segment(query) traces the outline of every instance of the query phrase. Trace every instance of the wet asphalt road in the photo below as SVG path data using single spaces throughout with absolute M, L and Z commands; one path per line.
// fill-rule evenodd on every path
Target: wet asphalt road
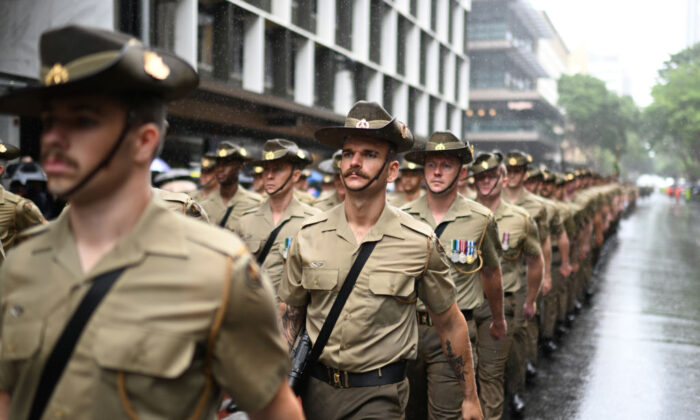
M 658 194 L 640 200 L 635 211 L 620 223 L 618 232 L 607 240 L 596 269 L 596 294 L 578 317 L 570 333 L 563 338 L 559 351 L 548 359 L 540 357 L 538 376 L 526 393 L 526 419 L 700 419 L 700 202 L 684 203 Z

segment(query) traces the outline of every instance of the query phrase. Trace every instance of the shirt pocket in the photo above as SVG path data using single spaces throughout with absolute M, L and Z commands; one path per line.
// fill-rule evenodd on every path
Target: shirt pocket
M 252 254 L 256 256 L 258 255 L 263 248 L 264 244 L 265 241 L 258 238 L 253 237 L 248 239 L 244 241 L 246 246 L 251 253 Z
M 94 358 L 99 369 L 96 379 L 96 383 L 92 390 L 93 407 L 124 407 L 128 404 L 141 418 L 160 417 L 158 418 L 182 418 L 183 413 L 192 413 L 204 389 L 206 381 L 204 373 L 204 351 L 197 352 L 196 340 L 192 336 L 159 330 L 141 328 L 134 326 L 104 326 L 97 331 L 93 350 Z
M 7 361 L 22 361 L 32 358 L 37 352 L 41 345 L 43 333 L 43 322 L 39 320 L 34 321 L 28 321 L 4 324 L 3 328 L 2 337 L 2 350 L 0 356 L 0 360 Z
M 308 290 L 329 291 L 334 289 L 338 283 L 338 270 L 328 269 L 316 269 L 308 267 L 304 267 L 302 270 L 302 286 Z
M 391 273 L 393 274 L 372 274 L 369 278 L 369 289 L 372 295 L 376 312 L 374 318 L 373 323 L 380 326 L 394 324 L 400 321 L 405 313 L 410 310 L 415 310 L 416 295 L 415 292 L 415 280 L 411 277 L 401 274 Z

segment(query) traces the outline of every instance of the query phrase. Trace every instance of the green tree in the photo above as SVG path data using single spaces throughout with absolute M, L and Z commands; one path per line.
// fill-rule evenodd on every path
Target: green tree
M 658 153 L 667 153 L 673 156 L 682 170 L 682 174 L 692 180 L 700 179 L 700 43 L 671 56 L 659 71 L 659 83 L 652 88 L 652 96 L 654 101 L 644 112 L 645 135 L 646 139 Z

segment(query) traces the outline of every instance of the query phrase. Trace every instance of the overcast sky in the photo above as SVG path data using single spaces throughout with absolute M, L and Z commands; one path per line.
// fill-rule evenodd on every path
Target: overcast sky
M 637 0 L 530 0 L 533 6 L 546 12 L 571 51 L 583 43 L 590 54 L 605 55 L 619 54 L 621 61 L 630 80 L 631 94 L 638 105 L 645 106 L 651 102 L 650 89 L 654 85 L 658 70 L 671 54 L 682 50 L 685 46 L 686 24 L 686 0 L 667 0 L 663 1 Z

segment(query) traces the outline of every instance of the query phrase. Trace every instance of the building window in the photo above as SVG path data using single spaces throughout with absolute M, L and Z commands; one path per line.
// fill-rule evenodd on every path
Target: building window
M 203 77 L 210 77 L 237 86 L 242 86 L 244 35 L 244 30 L 246 19 L 255 18 L 252 14 L 225 1 L 215 3 L 200 2 L 199 6 L 198 27 L 198 70 Z
M 440 46 L 440 59 L 438 73 L 438 90 L 441 94 L 445 94 L 445 82 L 447 67 L 448 51 L 446 47 Z
M 317 0 L 292 0 L 292 22 L 296 25 L 310 32 L 315 33 L 316 31 L 317 4 Z
M 315 76 L 314 81 L 315 85 L 314 94 L 314 102 L 315 106 L 329 110 L 333 110 L 334 90 L 335 64 L 335 53 L 331 50 L 316 44 L 315 57 Z
M 427 63 L 428 49 L 430 40 L 429 36 L 425 33 L 421 31 L 420 50 L 420 84 L 424 86 L 426 85 L 427 71 L 428 61 Z
M 386 110 L 391 114 L 393 114 L 392 110 L 393 108 L 393 103 L 394 83 L 395 85 L 394 79 L 388 76 L 384 76 L 383 87 L 383 105 Z
M 372 0 L 370 8 L 370 46 L 369 57 L 370 61 L 379 64 L 381 59 L 381 33 L 384 10 L 384 5 L 382 1 L 378 0 Z
M 352 50 L 353 8 L 353 1 L 338 1 L 336 5 L 336 44 L 348 50 Z
M 294 68 L 295 48 L 291 33 L 285 28 L 272 24 L 268 23 L 265 36 L 265 79 L 264 83 L 266 92 L 282 97 L 292 98 L 294 94 Z
M 151 4 L 151 15 L 152 19 L 151 24 L 151 44 L 169 51 L 174 51 L 174 46 L 175 18 L 177 6 L 176 2 L 169 0 L 154 0 Z
M 411 0 L 410 3 L 410 14 L 415 17 L 417 17 L 418 11 L 418 0 Z
M 271 0 L 244 0 L 248 3 L 260 9 L 264 10 L 268 12 L 271 12 Z
M 397 58 L 396 62 L 397 66 L 397 73 L 401 75 L 405 75 L 406 65 L 406 45 L 407 39 L 409 32 L 410 26 L 410 22 L 406 19 L 400 16 L 398 19 L 397 44 L 396 42 L 397 50 Z
M 450 45 L 454 45 L 454 36 L 453 32 L 454 28 L 454 16 L 461 11 L 455 0 L 449 0 L 448 24 L 448 41 Z
M 419 93 L 415 88 L 409 88 L 409 95 L 408 118 L 408 123 L 414 130 L 417 125 L 416 117 L 417 113 L 416 110 L 418 101 Z

